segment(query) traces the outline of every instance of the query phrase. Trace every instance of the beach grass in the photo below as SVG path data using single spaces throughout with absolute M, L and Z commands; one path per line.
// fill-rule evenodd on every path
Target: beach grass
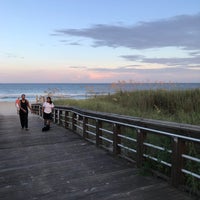
M 200 125 L 200 89 L 192 89 L 188 90 L 156 90 L 134 91 L 130 92 L 124 91 L 120 91 L 112 95 L 98 96 L 82 100 L 65 99 L 55 100 L 55 105 L 63 105 L 74 106 L 82 109 L 86 109 L 96 111 L 126 115 L 130 116 L 161 120 L 170 121 L 181 123 Z
M 65 105 L 72 106 L 84 109 L 103 112 L 120 114 L 125 115 L 153 119 L 196 125 L 200 125 L 200 89 L 193 89 L 189 90 L 157 90 L 135 91 L 130 92 L 124 91 L 120 91 L 113 95 L 99 96 L 83 100 L 64 99 L 55 101 L 55 105 Z M 155 164 L 152 160 L 147 160 L 144 165 L 142 169 L 142 173 L 154 168 L 165 175 L 169 175 L 170 171 L 169 169 L 165 167 L 159 162 Z M 165 137 L 150 135 L 148 137 L 149 143 L 154 144 L 159 146 L 162 144 L 167 149 L 171 149 L 171 140 Z M 190 190 L 191 193 L 195 193 L 199 190 L 200 186 L 199 181 L 191 176 L 189 175 L 185 177 L 187 184 L 191 189 Z M 199 158 L 200 154 L 196 145 L 196 148 L 192 142 L 188 143 L 189 155 Z M 171 157 L 167 151 L 157 153 L 158 158 L 164 160 L 170 162 Z M 199 169 L 199 163 L 193 163 L 189 161 L 186 165 L 190 171 L 198 171 L 195 169 Z

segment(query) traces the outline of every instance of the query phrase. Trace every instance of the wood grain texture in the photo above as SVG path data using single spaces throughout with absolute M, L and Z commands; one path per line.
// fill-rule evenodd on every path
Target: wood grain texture
M 5 200 L 30 200 L 34 199 L 47 200 L 87 200 L 91 199 L 100 200 L 114 200 L 118 199 L 127 200 L 148 200 L 146 199 L 161 200 L 188 200 L 193 199 L 187 194 L 172 187 L 162 180 L 154 177 L 141 176 L 133 164 L 119 157 L 113 157 L 107 152 L 84 140 L 78 135 L 71 132 L 63 128 L 53 124 L 49 132 L 42 132 L 43 121 L 37 116 L 29 115 L 29 131 L 21 130 L 18 116 L 0 116 L 0 199 Z

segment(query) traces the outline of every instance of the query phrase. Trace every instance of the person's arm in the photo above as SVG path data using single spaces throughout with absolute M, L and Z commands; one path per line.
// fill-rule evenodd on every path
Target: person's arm
M 42 108 L 42 113 L 44 113 L 45 103 L 43 103 Z
M 52 107 L 52 113 L 54 110 L 54 104 L 52 102 L 51 109 Z
M 31 112 L 32 112 L 32 109 L 30 104 L 28 100 L 27 101 L 27 105 Z

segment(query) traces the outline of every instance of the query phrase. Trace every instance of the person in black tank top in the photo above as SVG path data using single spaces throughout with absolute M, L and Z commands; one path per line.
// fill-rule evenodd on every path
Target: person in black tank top
M 26 99 L 25 98 L 25 94 L 22 94 L 21 97 L 22 99 L 20 100 L 19 107 L 20 111 L 19 112 L 21 127 L 22 129 L 26 128 L 24 129 L 29 130 L 28 127 L 28 107 L 31 111 L 32 110 L 28 100 Z

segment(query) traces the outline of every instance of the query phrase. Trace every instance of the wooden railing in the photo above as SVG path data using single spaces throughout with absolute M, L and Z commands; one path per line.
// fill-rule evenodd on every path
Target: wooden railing
M 56 106 L 54 110 L 53 119 L 54 123 L 58 124 L 79 134 L 85 139 L 97 145 L 110 151 L 115 155 L 119 155 L 127 159 L 136 163 L 137 167 L 143 169 L 145 168 L 168 180 L 173 186 L 185 186 L 183 187 L 198 193 L 200 185 L 200 126 L 176 123 L 154 120 L 133 117 L 114 114 L 97 112 L 79 109 L 74 107 Z M 39 104 L 31 104 L 35 114 L 42 116 L 42 106 Z

